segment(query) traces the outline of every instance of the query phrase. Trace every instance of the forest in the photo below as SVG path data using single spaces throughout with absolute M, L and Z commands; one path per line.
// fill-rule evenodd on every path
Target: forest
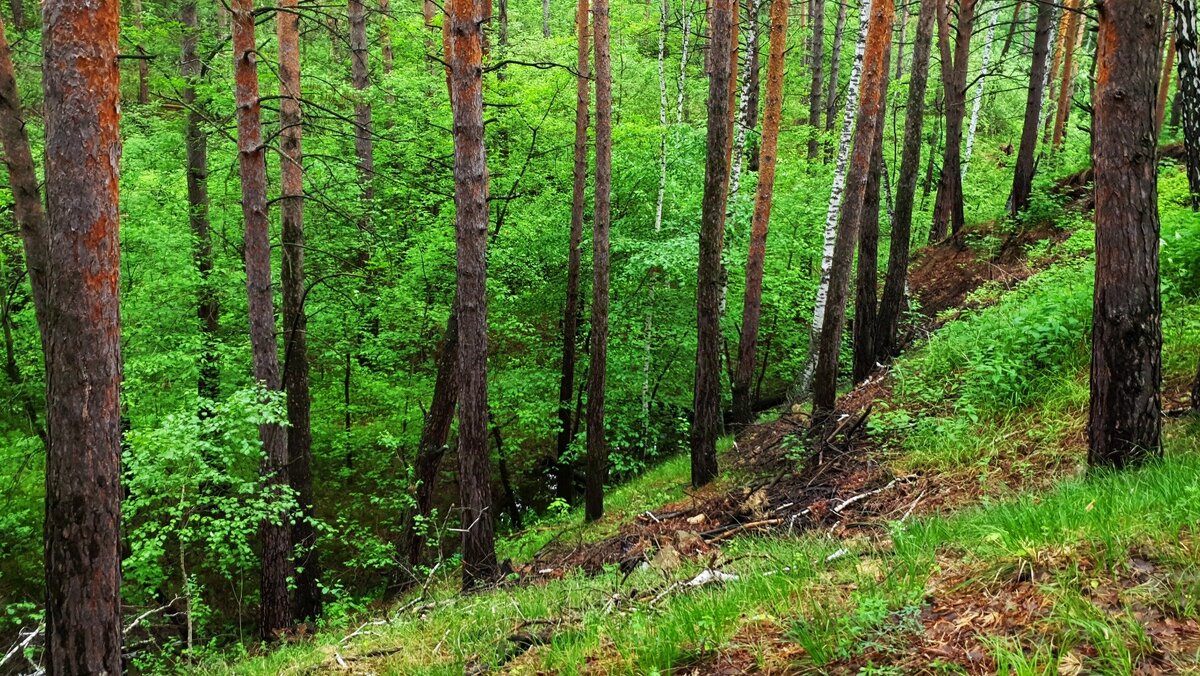
M 0 674 L 809 674 L 1162 674 L 1200 671 L 1200 0 L 360 0 L 7 0 L 0 17 L 0 339 Z

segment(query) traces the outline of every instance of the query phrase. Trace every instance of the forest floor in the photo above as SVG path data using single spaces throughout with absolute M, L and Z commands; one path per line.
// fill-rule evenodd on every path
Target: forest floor
M 1199 341 L 1192 330 L 1167 328 L 1165 355 L 1166 459 L 1141 470 L 1111 475 L 1085 474 L 1087 374 L 1077 337 L 1064 338 L 1067 353 L 1046 352 L 1046 338 L 1032 342 L 1037 360 L 1014 410 L 1002 415 L 981 408 L 955 387 L 941 385 L 940 367 L 969 385 L 986 371 L 968 356 L 946 367 L 936 360 L 967 345 L 982 354 L 1006 354 L 1012 346 L 988 344 L 990 325 L 1036 334 L 1043 319 L 1078 295 L 1091 235 L 1047 223 L 1004 231 L 1000 225 L 983 225 L 918 253 L 910 279 L 918 310 L 908 324 L 909 353 L 840 398 L 836 432 L 812 455 L 806 414 L 800 407 L 765 420 L 724 441 L 722 480 L 696 491 L 687 486 L 688 459 L 677 457 L 608 495 L 606 518 L 584 527 L 577 512 L 542 521 L 500 545 L 514 572 L 495 590 L 459 595 L 454 574 L 439 570 L 400 603 L 340 631 L 330 629 L 248 661 L 200 666 L 205 673 L 515 673 L 787 674 L 796 673 L 1200 673 L 1200 449 L 1186 391 Z M 1088 209 L 1086 176 L 1061 181 L 1058 189 L 1076 208 Z

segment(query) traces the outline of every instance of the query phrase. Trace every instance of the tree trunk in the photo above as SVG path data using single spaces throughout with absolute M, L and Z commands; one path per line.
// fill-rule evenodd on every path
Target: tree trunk
M 359 229 L 364 233 L 373 233 L 373 228 L 370 214 L 374 197 L 373 181 L 374 177 L 372 106 L 366 92 L 370 86 L 369 67 L 369 46 L 366 33 L 365 8 L 362 0 L 348 0 L 348 14 L 349 18 L 352 86 L 359 93 L 355 105 L 355 150 L 361 187 L 362 213 L 358 222 Z M 369 246 L 363 246 L 360 252 L 360 262 L 364 262 L 368 256 Z
M 37 250 L 27 250 L 31 270 L 38 268 L 53 276 L 44 286 L 47 419 L 50 441 L 46 458 L 45 564 L 46 604 L 46 645 L 43 665 L 50 674 L 121 673 L 120 578 L 120 458 L 121 436 L 119 391 L 122 374 L 119 307 L 118 168 L 121 151 L 118 49 L 119 4 L 115 1 L 45 0 L 43 7 L 46 215 L 45 241 Z M 3 49 L 4 73 L 13 73 L 6 42 Z M 8 156 L 9 129 L 4 135 L 10 168 L 26 159 Z M 6 127 L 18 122 L 5 111 Z M 26 220 L 25 233 L 37 226 Z M 30 186 L 13 184 L 22 193 Z M 19 105 L 14 97 L 6 107 Z
M 885 90 L 888 66 L 887 57 L 891 42 L 894 7 L 892 0 L 875 0 L 871 6 L 864 60 L 862 93 L 860 99 L 852 162 L 847 185 L 847 198 L 841 211 L 830 276 L 828 304 L 821 327 L 814 380 L 813 429 L 820 435 L 832 415 L 836 397 L 839 353 L 849 291 L 849 279 L 864 207 L 869 170 L 876 143 L 878 126 L 883 121 Z
M 965 107 L 966 75 L 969 62 L 971 37 L 977 0 L 961 0 L 958 6 L 957 24 L 952 28 L 949 18 L 949 8 L 945 2 L 939 6 L 938 44 L 942 62 L 941 69 L 946 121 L 946 136 L 940 180 L 930 240 L 937 241 L 946 237 L 948 231 L 957 236 L 965 222 L 962 186 L 962 148 Z M 950 32 L 955 31 L 957 37 L 953 54 L 950 47 Z
M 487 186 L 488 180 L 484 143 L 482 87 L 482 23 L 488 19 L 483 0 L 449 0 L 443 25 L 444 51 L 448 66 L 454 129 L 457 274 L 457 306 L 459 326 L 458 400 L 459 418 L 459 478 L 462 525 L 463 587 L 468 588 L 493 581 L 498 573 L 495 551 L 490 475 L 490 454 L 488 445 L 486 255 L 488 224 Z
M 233 50 L 236 86 L 238 156 L 241 175 L 243 216 L 245 223 L 245 261 L 251 345 L 255 380 L 270 391 L 280 390 L 280 381 L 272 289 L 265 150 L 262 138 L 257 58 L 252 0 L 233 0 Z M 259 528 L 262 541 L 260 630 L 263 640 L 273 640 L 291 627 L 293 619 L 289 600 L 288 581 L 290 574 L 291 538 L 287 515 L 282 512 L 277 519 L 265 519 Z M 264 453 L 262 472 L 270 488 L 272 499 L 281 499 L 280 487 L 288 481 L 289 462 L 286 430 L 279 424 L 262 424 L 259 431 Z
M 667 119 L 668 98 L 665 65 L 666 47 L 669 25 L 669 5 L 667 0 L 661 0 L 657 63 L 660 100 L 659 107 L 660 140 L 659 149 L 659 181 L 655 213 L 654 232 L 657 237 L 662 229 L 667 179 L 668 124 Z M 642 373 L 642 420 L 643 432 L 649 436 L 651 403 L 650 398 L 651 387 L 650 378 L 653 349 L 653 328 L 656 286 L 655 271 L 650 271 L 647 289 L 647 310 L 645 314 L 643 331 L 644 347 Z
M 859 234 L 853 342 L 852 379 L 855 384 L 865 381 L 876 366 L 876 334 L 878 310 L 877 302 L 878 282 L 878 250 L 881 176 L 883 169 L 883 133 L 886 122 L 885 116 L 885 105 L 880 105 L 875 128 L 874 150 L 871 159 L 864 195 Z M 885 54 L 884 67 L 880 88 L 886 95 L 891 62 Z
M 838 109 L 837 98 L 840 71 L 841 55 L 845 26 L 847 18 L 847 10 L 848 0 L 838 0 L 838 15 L 835 23 L 825 107 L 826 115 L 826 132 L 832 132 L 835 127 Z M 847 98 L 857 97 L 853 81 L 848 85 Z M 860 11 L 862 16 L 866 16 L 868 6 L 864 6 Z M 866 32 L 860 29 L 860 35 Z M 814 0 L 820 2 L 823 0 Z
M 730 104 L 733 88 L 733 28 L 736 0 L 713 0 L 710 15 L 710 79 L 707 106 L 707 134 L 705 174 L 700 233 L 697 297 L 697 343 L 693 416 L 690 434 L 692 486 L 702 486 L 713 480 L 717 474 L 716 442 L 720 420 L 720 324 L 721 257 L 727 203 L 731 145 Z
M 551 38 L 550 17 L 550 0 L 542 0 L 542 33 L 544 38 Z
M 1013 39 L 1018 27 L 1021 22 L 1021 18 L 1023 7 L 1023 0 L 1017 0 L 1014 6 L 1012 19 L 1001 52 L 1000 60 L 1002 61 L 1006 58 L 1013 43 Z
M 187 112 L 185 133 L 189 222 L 195 242 L 193 256 L 200 278 L 197 315 L 201 334 L 201 353 L 199 357 L 197 387 L 202 416 L 210 414 L 212 404 L 219 396 L 219 358 L 217 352 L 220 311 L 218 297 L 211 278 L 214 263 L 209 212 L 207 150 L 207 136 L 202 127 L 202 115 L 196 108 L 195 86 L 204 69 L 196 51 L 200 28 L 195 0 L 186 0 L 181 7 L 181 19 L 184 29 L 181 53 L 181 73 L 184 81 L 181 94 Z
M 1166 118 L 1166 111 L 1177 48 L 1176 42 L 1167 37 L 1167 55 L 1163 66 L 1161 79 L 1158 89 L 1158 98 L 1156 110 L 1156 126 L 1157 132 L 1161 136 L 1163 125 Z M 1167 35 L 1167 29 L 1163 33 Z
M 757 116 L 757 95 L 752 95 L 752 88 L 757 88 L 757 80 L 751 75 L 756 72 L 759 54 L 758 39 L 758 19 L 761 7 L 761 0 L 748 0 L 748 29 L 746 52 L 743 70 L 745 74 L 737 105 L 736 122 L 733 146 L 733 165 L 731 171 L 729 202 L 733 200 L 740 190 L 741 178 L 744 162 L 747 133 L 753 130 L 754 120 Z
M 504 491 L 505 508 L 508 513 L 512 529 L 518 531 L 523 528 L 519 504 L 512 483 L 506 455 L 504 450 L 502 432 L 498 425 L 492 424 L 492 436 L 495 443 L 501 484 Z
M 572 401 L 574 386 L 578 334 L 581 254 L 581 245 L 584 222 L 587 176 L 589 109 L 589 0 L 578 0 L 576 14 L 577 58 L 575 134 L 572 204 L 566 299 L 563 321 L 563 347 L 558 409 L 560 428 L 557 440 L 557 495 L 569 504 L 575 502 L 574 465 L 567 460 L 572 439 Z
M 10 7 L 13 17 L 13 27 L 17 30 L 24 30 L 27 26 L 23 0 L 10 0 Z
M 814 314 L 810 329 L 810 341 L 807 359 L 801 373 L 791 389 L 788 399 L 797 400 L 808 392 L 816 365 L 818 341 L 827 306 L 830 277 L 838 228 L 838 216 L 842 207 L 847 177 L 848 163 L 855 126 L 855 117 L 861 92 L 860 81 L 863 75 L 864 57 L 867 45 L 870 4 L 869 0 L 862 5 L 858 38 L 848 86 L 846 105 L 843 112 L 843 121 L 834 173 L 830 199 L 824 231 L 823 250 L 820 277 L 814 303 Z
M 149 103 L 149 59 L 140 57 L 137 61 L 138 75 L 138 104 L 145 105 Z M 134 26 L 140 34 L 144 34 L 143 7 L 141 0 L 133 0 L 132 5 Z M 147 56 L 144 47 L 139 43 L 136 50 L 140 56 Z
M 1014 218 L 1029 205 L 1035 168 L 1035 158 L 1042 104 L 1045 98 L 1045 90 L 1048 73 L 1047 67 L 1054 23 L 1054 6 L 1048 3 L 1039 2 L 1032 62 L 1022 137 L 1017 157 L 1009 212 Z
M 681 55 L 680 70 L 678 80 L 678 93 L 676 113 L 676 124 L 682 124 L 684 119 L 686 90 L 685 85 L 689 53 L 691 24 L 692 17 L 689 4 L 682 9 L 681 45 Z
M 1179 109 L 1185 147 L 1185 161 L 1194 210 L 1200 211 L 1200 0 L 1175 0 L 1175 38 L 1178 55 L 1178 71 Z
M 591 316 L 591 346 L 588 384 L 585 517 L 590 522 L 603 516 L 603 494 L 608 462 L 605 434 L 605 394 L 607 378 L 608 313 L 609 307 L 609 232 L 611 216 L 612 98 L 612 87 L 608 0 L 596 0 L 593 8 L 596 91 L 595 197 L 593 232 L 593 298 Z
M 822 102 L 821 94 L 824 81 L 823 72 L 824 48 L 824 12 L 825 0 L 810 0 L 811 7 L 812 29 L 811 40 L 809 46 L 809 58 L 812 77 L 810 91 L 809 125 L 811 126 L 811 134 L 808 144 L 808 162 L 814 162 L 818 156 L 821 124 Z
M 394 65 L 394 52 L 391 34 L 391 26 L 392 20 L 390 10 L 390 0 L 379 0 L 378 6 L 381 17 L 380 25 L 379 38 L 381 45 L 381 57 L 383 70 L 385 74 L 389 74 L 393 71 Z
M 897 16 L 897 34 L 895 42 L 897 49 L 895 61 L 895 80 L 898 81 L 902 78 L 904 61 L 904 51 L 906 44 L 906 39 L 907 25 L 909 22 L 909 12 L 911 0 L 905 0 L 898 9 L 899 13 Z
M 437 364 L 437 368 L 431 404 L 424 421 L 415 464 L 415 478 L 417 483 L 415 515 L 408 527 L 408 561 L 414 570 L 422 563 L 425 538 L 425 524 L 420 523 L 430 517 L 436 481 L 453 420 L 458 393 L 457 373 L 458 357 L 458 335 L 457 304 L 451 308 Z
M 1065 137 L 1066 124 L 1068 119 L 1073 95 L 1073 84 L 1075 73 L 1074 58 L 1078 27 L 1080 23 L 1077 9 L 1077 3 L 1071 0 L 1067 0 L 1067 26 L 1064 38 L 1065 53 L 1062 71 L 1062 80 L 1059 92 L 1059 96 L 1053 136 L 1053 146 L 1057 149 L 1061 147 Z
M 920 160 L 924 123 L 925 104 L 934 20 L 937 0 L 921 0 L 914 46 L 902 155 L 896 190 L 895 214 L 893 219 L 887 272 L 879 311 L 877 335 L 879 343 L 877 358 L 888 361 L 899 353 L 899 319 L 904 306 L 910 252 L 911 228 Z
M 1051 67 L 1048 73 L 1048 101 L 1057 101 L 1057 82 L 1056 78 L 1060 72 L 1060 66 L 1065 50 L 1065 41 L 1070 13 L 1064 5 L 1062 14 L 1058 19 L 1056 33 L 1052 33 L 1052 44 L 1056 45 L 1052 54 L 1052 60 Z M 1043 104 L 1045 108 L 1042 112 L 1044 116 L 1043 144 L 1049 146 L 1052 142 L 1053 120 L 1056 107 L 1047 107 Z
M 320 566 L 315 546 L 312 463 L 312 438 L 310 420 L 309 370 L 307 347 L 307 322 L 304 304 L 305 287 L 303 210 L 304 206 L 302 155 L 302 122 L 299 53 L 299 15 L 296 11 L 297 0 L 281 0 L 281 11 L 276 14 L 279 52 L 280 106 L 280 147 L 282 264 L 281 269 L 284 333 L 284 365 L 283 382 L 287 398 L 288 428 L 289 480 L 299 502 L 300 516 L 292 525 L 292 542 L 297 551 L 293 563 L 296 570 L 295 617 L 301 620 L 313 620 L 321 614 L 322 598 L 319 583 Z
M 993 47 L 996 27 L 999 14 L 998 8 L 992 14 L 982 57 L 981 70 L 979 74 L 972 107 L 972 113 L 969 124 L 962 169 L 962 177 L 964 181 L 969 170 L 978 123 L 979 115 L 981 111 L 987 76 L 989 72 L 990 60 Z
M 751 382 L 754 372 L 761 312 L 766 243 L 772 206 L 777 156 L 778 136 L 781 122 L 788 14 L 788 0 L 772 0 L 770 8 L 770 40 L 767 71 L 767 84 L 759 175 L 746 268 L 742 324 L 737 365 L 732 385 L 733 395 L 733 421 L 738 424 L 747 425 L 753 421 Z M 815 100 L 819 102 L 819 78 L 814 78 Z M 819 118 L 819 104 L 815 109 Z M 814 26 L 818 20 L 814 14 Z
M 1155 126 L 1155 96 L 1160 56 L 1162 12 L 1161 3 L 1109 3 L 1100 6 L 1094 152 L 1096 215 L 1096 277 L 1094 301 L 1088 460 L 1091 466 L 1123 468 L 1161 455 L 1161 311 L 1158 252 L 1160 232 L 1157 204 L 1157 136 Z

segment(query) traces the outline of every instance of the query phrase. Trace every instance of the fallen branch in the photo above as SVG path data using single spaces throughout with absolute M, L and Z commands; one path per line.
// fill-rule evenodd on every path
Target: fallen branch
M 783 522 L 783 518 L 772 518 L 739 525 L 726 529 L 707 541 L 706 539 L 706 544 L 713 544 L 742 532 L 749 530 L 773 525 L 777 525 Z
M 122 634 L 126 635 L 140 624 L 144 620 L 154 614 L 165 611 L 174 605 L 178 601 L 182 598 L 177 596 L 165 605 L 149 610 L 136 617 L 131 623 L 124 628 Z
M 916 477 L 911 475 L 904 477 L 894 479 L 883 487 L 852 496 L 833 508 L 833 511 L 840 514 L 845 508 L 868 497 L 884 492 L 892 488 L 902 481 L 906 483 Z
M 0 667 L 7 663 L 13 657 L 18 654 L 23 652 L 26 647 L 45 629 L 40 625 L 22 639 L 15 644 L 10 649 L 0 660 Z

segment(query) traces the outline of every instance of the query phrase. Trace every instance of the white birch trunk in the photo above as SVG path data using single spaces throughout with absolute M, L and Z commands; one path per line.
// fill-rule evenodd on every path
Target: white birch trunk
M 689 51 L 690 32 L 692 19 L 690 2 L 682 9 L 682 36 L 680 69 L 678 80 L 678 94 L 676 114 L 676 124 L 682 124 L 683 120 L 685 97 L 685 83 Z
M 1049 42 L 1050 48 L 1047 53 L 1046 59 L 1047 67 L 1042 89 L 1041 101 L 1038 108 L 1041 112 L 1039 117 L 1043 119 L 1043 127 L 1049 126 L 1051 117 L 1055 112 L 1054 106 L 1050 106 L 1048 111 L 1047 109 L 1046 102 L 1049 95 L 1049 87 L 1054 74 L 1051 72 L 1057 37 L 1057 29 L 1059 22 L 1058 12 L 1056 9 L 1054 19 L 1052 23 L 1049 38 Z M 1050 140 L 1044 139 L 1046 143 Z
M 998 18 L 1000 14 L 1000 8 L 996 7 L 992 13 L 983 54 L 981 68 L 975 93 L 971 118 L 966 143 L 966 147 L 962 169 L 962 176 L 964 181 L 969 170 L 981 107 L 987 78 Z
M 821 266 L 821 274 L 815 300 L 813 320 L 810 329 L 810 344 L 805 365 L 789 396 L 790 400 L 798 400 L 808 395 L 816 363 L 816 343 L 825 316 L 838 220 L 847 178 L 848 162 L 858 100 L 866 43 L 871 0 L 862 0 L 860 11 L 860 26 L 843 115 L 842 128 L 824 234 L 824 245 Z
M 761 6 L 761 0 L 752 0 L 748 21 L 749 25 L 743 70 L 743 83 L 740 91 L 736 133 L 733 153 L 734 161 L 728 201 L 730 212 L 739 190 L 744 161 L 744 155 L 750 112 L 749 108 L 752 61 L 757 55 L 756 44 L 758 40 L 758 18 Z M 727 235 L 726 242 L 731 238 Z

